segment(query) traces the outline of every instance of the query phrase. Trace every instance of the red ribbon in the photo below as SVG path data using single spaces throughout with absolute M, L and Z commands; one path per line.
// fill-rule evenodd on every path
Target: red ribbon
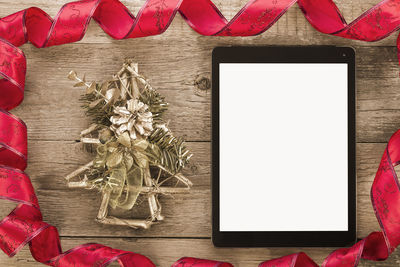
M 25 244 L 29 243 L 32 255 L 37 261 L 52 266 L 104 266 L 116 260 L 122 266 L 155 266 L 149 259 L 136 253 L 119 250 L 97 244 L 82 245 L 63 253 L 61 249 L 57 228 L 43 222 L 38 202 L 29 178 L 23 171 L 26 167 L 27 151 L 27 134 L 26 125 L 19 119 L 7 111 L 15 107 L 22 101 L 25 82 L 26 60 L 22 51 L 16 47 L 29 41 L 38 48 L 75 42 L 83 38 L 89 22 L 93 18 L 107 34 L 116 39 L 133 38 L 159 34 L 165 31 L 178 11 L 195 31 L 203 35 L 226 36 L 248 36 L 262 33 L 270 27 L 296 2 L 312 26 L 320 32 L 352 39 L 366 41 L 375 41 L 385 38 L 400 27 L 400 0 L 384 0 L 348 25 L 334 3 L 330 0 L 251 0 L 229 23 L 210 0 L 148 0 L 135 18 L 119 0 L 85 0 L 64 5 L 54 20 L 39 8 L 32 7 L 0 19 L 0 74 L 5 78 L 0 80 L 0 172 L 0 197 L 18 203 L 17 207 L 5 218 L 0 222 L 0 247 L 9 256 L 15 255 Z M 382 231 L 372 233 L 351 247 L 335 250 L 325 260 L 322 266 L 356 266 L 361 258 L 372 260 L 385 260 L 400 243 L 400 187 L 394 168 L 400 161 L 400 130 L 390 138 L 382 159 L 371 190 L 371 200 Z M 260 263 L 260 266 L 317 266 L 305 253 L 298 253 Z M 172 266 L 232 266 L 232 264 L 191 258 L 182 258 Z M 400 52 L 400 37 L 396 44 Z

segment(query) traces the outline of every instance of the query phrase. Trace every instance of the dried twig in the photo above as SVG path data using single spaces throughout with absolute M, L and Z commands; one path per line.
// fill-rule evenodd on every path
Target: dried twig
M 191 155 L 184 144 L 183 139 L 174 137 L 161 117 L 168 106 L 163 97 L 151 87 L 146 78 L 138 73 L 138 64 L 127 60 L 122 67 L 112 79 L 101 84 L 94 82 L 86 82 L 85 78 L 80 79 L 74 71 L 69 72 L 68 78 L 77 82 L 74 87 L 86 87 L 86 93 L 82 98 L 88 115 L 93 116 L 95 123 L 80 133 L 80 142 L 96 146 L 96 159 L 74 171 L 65 177 L 70 188 L 98 189 L 102 194 L 102 200 L 96 220 L 104 224 L 129 226 L 136 229 L 140 228 L 147 229 L 156 222 L 165 219 L 161 214 L 162 207 L 158 199 L 159 194 L 170 195 L 188 192 L 193 183 L 179 172 L 189 160 Z M 108 206 L 130 209 L 136 203 L 139 193 L 147 198 L 150 214 L 149 219 L 122 219 L 108 215 Z M 163 185 L 172 179 L 176 179 L 177 183 L 182 183 L 187 187 L 169 187 Z M 159 169 L 155 178 L 151 177 L 150 165 Z M 161 175 L 167 174 L 168 178 Z
M 93 166 L 94 162 L 95 161 L 90 161 L 90 162 L 83 166 L 72 172 L 64 178 L 68 181 L 72 178 L 79 176 L 79 175 L 87 170 L 91 167 Z

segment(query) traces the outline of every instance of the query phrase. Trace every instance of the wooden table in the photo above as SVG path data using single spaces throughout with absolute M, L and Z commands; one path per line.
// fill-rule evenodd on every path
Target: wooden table
M 31 178 L 37 194 L 45 220 L 59 228 L 64 251 L 85 242 L 98 242 L 121 249 L 134 251 L 148 256 L 159 266 L 169 266 L 182 255 L 230 261 L 236 266 L 257 266 L 261 261 L 301 250 L 306 252 L 319 263 L 333 248 L 284 248 L 224 249 L 214 248 L 211 242 L 210 204 L 210 98 L 211 52 L 214 47 L 222 45 L 335 45 L 352 46 L 356 49 L 357 65 L 357 148 L 358 223 L 357 233 L 360 238 L 379 228 L 369 198 L 369 192 L 385 144 L 393 132 L 400 128 L 399 73 L 395 44 L 396 34 L 382 41 L 374 43 L 359 42 L 320 34 L 308 24 L 299 9 L 295 5 L 270 30 L 259 36 L 242 38 L 206 37 L 196 34 L 178 14 L 165 34 L 152 37 L 119 41 L 110 39 L 93 21 L 83 41 L 77 43 L 42 49 L 38 49 L 29 44 L 22 47 L 27 57 L 28 66 L 25 99 L 23 103 L 12 112 L 27 122 L 29 138 L 29 158 L 27 172 Z M 171 104 L 167 116 L 171 120 L 170 126 L 175 134 L 185 136 L 194 155 L 192 162 L 185 174 L 196 184 L 190 194 L 161 198 L 167 220 L 147 231 L 135 230 L 124 227 L 105 226 L 94 221 L 100 202 L 100 195 L 94 191 L 68 189 L 63 177 L 79 166 L 89 161 L 91 157 L 81 144 L 75 142 L 80 132 L 90 123 L 81 110 L 78 99 L 82 92 L 80 88 L 73 88 L 66 75 L 72 68 L 81 74 L 86 73 L 87 80 L 102 80 L 116 72 L 125 58 L 133 58 L 140 64 L 139 69 L 166 98 Z M 0 16 L 2 17 L 30 6 L 38 6 L 53 16 L 67 0 L 0 0 Z M 342 0 L 336 1 L 349 22 L 380 0 Z M 0 253 L 0 266 L 38 266 L 26 247 L 11 260 L 4 253 Z M 229 19 L 247 2 L 239 0 L 222 1 L 218 0 L 216 4 Z M 363 261 L 361 266 L 398 266 L 400 262 L 400 252 L 395 252 L 387 261 L 380 263 Z M 135 14 L 145 1 L 130 0 L 124 2 Z M 10 211 L 12 204 L 3 201 L 0 210 L 3 218 Z M 335 166 L 326 165 L 327 171 Z

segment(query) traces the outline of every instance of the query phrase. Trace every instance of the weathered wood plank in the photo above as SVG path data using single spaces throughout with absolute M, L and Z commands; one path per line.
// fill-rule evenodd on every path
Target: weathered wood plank
M 166 218 L 163 222 L 154 226 L 150 229 L 146 231 L 140 230 L 133 230 L 126 227 L 119 227 L 103 225 L 94 221 L 97 214 L 100 201 L 100 196 L 94 192 L 90 192 L 78 190 L 36 190 L 38 195 L 45 220 L 50 223 L 58 227 L 61 234 L 67 236 L 93 236 L 150 237 L 211 237 L 211 198 L 210 191 L 206 189 L 200 190 L 193 189 L 189 194 L 178 195 L 173 198 L 165 196 L 160 199 L 163 206 L 163 214 Z M 379 226 L 374 214 L 371 204 L 370 199 L 368 195 L 359 195 L 357 202 L 357 219 L 358 223 L 357 234 L 360 238 L 369 234 L 370 232 L 379 230 Z M 140 208 L 139 214 L 143 214 L 148 210 L 145 202 Z M 122 215 L 127 216 L 133 213 L 127 212 Z
M 50 190 L 55 189 L 62 190 L 66 188 L 65 182 L 63 178 L 78 167 L 90 161 L 93 157 L 81 143 L 77 143 L 73 141 L 31 141 L 29 144 L 29 150 L 28 167 L 26 171 L 31 177 L 36 189 Z M 357 146 L 357 164 L 358 186 L 359 194 L 368 196 L 370 187 L 377 169 L 386 144 L 380 143 L 359 143 Z M 193 157 L 188 167 L 184 169 L 184 174 L 192 180 L 196 188 L 206 189 L 210 189 L 211 161 L 211 144 L 207 142 L 189 142 L 187 147 L 193 152 Z M 328 169 L 333 167 L 327 166 Z
M 86 73 L 89 80 L 104 80 L 118 70 L 123 59 L 127 57 L 134 57 L 140 64 L 140 70 L 151 80 L 154 87 L 160 90 L 171 104 L 166 118 L 171 119 L 170 126 L 176 134 L 186 136 L 187 140 L 196 141 L 209 141 L 211 128 L 210 109 L 210 89 L 202 90 L 196 84 L 199 79 L 209 83 L 211 54 L 213 47 L 232 43 L 231 39 L 217 40 L 207 36 L 207 41 L 195 42 L 187 40 L 173 46 L 167 46 L 167 40 L 153 41 L 149 39 L 131 40 L 114 44 L 90 44 L 82 45 L 74 44 L 43 49 L 37 49 L 28 44 L 23 47 L 28 59 L 28 70 L 25 101 L 13 112 L 27 122 L 30 140 L 75 140 L 80 131 L 90 124 L 80 107 L 78 99 L 82 92 L 82 88 L 72 88 L 72 83 L 64 77 L 72 68 L 82 74 Z M 399 93 L 397 89 L 400 85 L 399 73 L 400 69 L 397 62 L 395 47 L 357 47 L 357 142 L 386 142 L 400 124 Z M 105 56 L 98 51 L 104 51 L 113 56 Z
M 389 37 L 381 41 L 370 43 L 343 39 L 343 38 L 325 35 L 318 32 L 307 22 L 297 5 L 294 5 L 288 12 L 281 17 L 276 24 L 271 27 L 268 31 L 258 36 L 243 38 L 234 38 L 232 41 L 250 44 L 257 42 L 261 42 L 265 44 L 284 45 L 282 44 L 317 45 L 325 45 L 329 44 L 344 45 L 368 46 L 383 45 L 395 46 L 397 35 L 393 34 Z M 71 2 L 68 0 L 61 0 L 49 1 L 43 0 L 15 1 L 11 6 L 8 0 L 0 0 L 0 17 L 2 17 L 32 6 L 36 6 L 41 8 L 54 17 L 64 3 Z M 167 31 L 163 34 L 155 37 L 150 37 L 154 40 L 167 40 L 177 42 L 187 39 L 191 40 L 201 38 L 198 34 L 191 29 L 178 13 Z M 335 1 L 342 12 L 347 21 L 350 22 L 379 2 L 379 0 L 366 0 L 364 1 L 348 0 Z M 111 43 L 115 42 L 102 31 L 95 22 L 91 22 L 88 31 L 81 43 Z M 227 19 L 231 18 L 246 4 L 247 0 L 230 0 L 229 2 L 221 0 L 214 0 L 214 2 L 222 12 Z M 142 0 L 130 0 L 128 1 L 122 1 L 135 15 L 146 1 Z M 226 38 L 218 37 L 219 41 Z
M 135 231 L 130 228 L 105 226 L 94 222 L 100 202 L 100 197 L 98 193 L 81 189 L 68 189 L 63 178 L 67 174 L 91 159 L 90 154 L 83 150 L 82 144 L 66 141 L 32 141 L 29 146 L 30 155 L 27 172 L 30 175 L 39 198 L 40 203 L 46 221 L 57 226 L 62 235 L 71 236 L 134 236 L 161 237 L 165 236 L 174 237 L 211 237 L 210 210 L 211 205 L 210 186 L 211 165 L 210 158 L 210 143 L 206 142 L 188 144 L 194 155 L 192 162 L 185 173 L 194 183 L 194 187 L 189 194 L 178 195 L 172 198 L 166 196 L 161 198 L 164 207 L 163 211 L 167 219 L 162 223 L 153 227 L 147 231 Z M 358 236 L 363 237 L 372 231 L 379 230 L 379 226 L 376 220 L 368 194 L 386 144 L 357 144 L 357 176 L 358 206 L 357 210 L 358 222 Z M 0 206 L 0 212 L 3 217 L 10 211 L 10 206 Z M 147 211 L 147 206 L 141 206 L 138 213 L 142 214 Z M 327 170 L 335 167 L 327 165 Z
M 66 182 L 64 178 L 66 175 L 93 159 L 94 155 L 89 152 L 90 147 L 86 147 L 82 143 L 78 143 L 74 141 L 30 141 L 28 148 L 29 152 L 27 173 L 30 175 L 36 190 L 62 190 L 66 189 Z M 211 144 L 208 142 L 190 142 L 186 144 L 193 154 L 190 164 L 184 170 L 184 174 L 189 177 L 197 189 L 210 189 L 210 183 L 211 165 L 210 158 Z
M 314 259 L 317 263 L 321 264 L 323 260 L 334 248 L 214 248 L 210 239 L 177 239 L 149 238 L 151 239 L 121 238 L 62 238 L 63 249 L 66 250 L 83 243 L 96 242 L 104 244 L 108 246 L 117 247 L 121 249 L 133 251 L 148 256 L 157 266 L 164 267 L 168 267 L 178 259 L 184 256 L 189 256 L 212 259 L 231 262 L 236 267 L 254 267 L 265 260 L 301 251 L 305 252 Z M 14 266 L 23 267 L 40 266 L 32 259 L 28 248 L 25 248 L 13 258 L 7 258 L 2 252 L 0 255 L 0 266 Z M 389 267 L 398 266 L 400 262 L 400 253 L 397 251 L 391 255 L 389 259 L 383 262 L 361 261 L 360 267 L 366 266 Z
M 124 227 L 119 227 L 103 225 L 94 221 L 97 214 L 100 201 L 100 196 L 94 192 L 89 192 L 82 190 L 37 190 L 38 195 L 44 215 L 44 219 L 48 222 L 58 227 L 61 234 L 67 236 L 89 236 L 154 237 L 211 237 L 211 198 L 210 191 L 206 189 L 202 190 L 193 189 L 189 194 L 178 195 L 173 198 L 165 196 L 160 199 L 163 206 L 163 214 L 166 218 L 163 222 L 154 226 L 149 230 L 145 231 L 139 230 L 134 230 Z M 359 195 L 357 201 L 357 219 L 358 223 L 357 230 L 357 235 L 362 238 L 371 232 L 379 230 L 379 226 L 374 214 L 371 204 L 370 199 L 368 195 Z M 139 214 L 144 214 L 147 209 L 147 203 L 144 203 L 140 208 Z M 133 213 L 127 212 L 122 215 L 127 216 Z
M 169 124 L 176 134 L 186 136 L 188 140 L 200 141 L 209 139 L 210 123 L 209 103 L 211 98 L 207 95 L 203 96 L 198 94 L 194 85 L 197 76 L 201 74 L 197 68 L 188 68 L 184 71 L 178 67 L 170 69 L 175 59 L 174 53 L 179 53 L 179 49 L 175 47 L 174 52 L 168 53 L 160 53 L 159 49 L 154 44 L 148 49 L 141 45 L 144 50 L 139 52 L 125 45 L 117 47 L 115 51 L 112 45 L 94 45 L 94 51 L 85 50 L 90 47 L 79 45 L 67 45 L 63 47 L 55 47 L 44 50 L 40 50 L 28 45 L 26 50 L 28 59 L 28 73 L 25 97 L 25 102 L 14 111 L 28 124 L 29 139 L 52 140 L 72 140 L 76 139 L 80 131 L 89 125 L 90 119 L 86 118 L 78 100 L 83 88 L 72 88 L 73 83 L 65 78 L 68 73 L 72 68 L 82 75 L 86 73 L 88 79 L 101 80 L 107 79 L 119 70 L 124 58 L 133 57 L 140 62 L 139 69 L 152 80 L 152 85 L 165 95 L 171 104 L 167 116 L 168 120 L 176 116 Z M 190 60 L 190 48 L 180 50 L 180 52 L 188 55 L 181 60 Z M 106 57 L 97 51 L 107 51 L 107 54 L 114 54 L 106 61 L 101 59 Z M 200 64 L 207 61 L 200 57 L 191 64 Z M 156 64 L 159 68 L 157 76 L 153 75 Z M 152 58 L 152 61 L 145 63 L 145 58 Z M 173 78 L 171 71 L 177 74 Z

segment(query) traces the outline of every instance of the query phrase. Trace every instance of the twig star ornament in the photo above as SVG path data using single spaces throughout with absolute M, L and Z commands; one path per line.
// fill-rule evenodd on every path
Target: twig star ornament
M 69 73 L 68 78 L 77 82 L 73 87 L 84 87 L 86 91 L 81 100 L 88 116 L 93 119 L 93 123 L 89 128 L 82 131 L 80 137 L 81 142 L 95 146 L 96 155 L 94 159 L 65 177 L 70 188 L 98 189 L 102 195 L 102 199 L 97 219 L 101 223 L 148 229 L 153 223 L 165 219 L 161 214 L 161 205 L 158 198 L 159 194 L 171 194 L 188 192 L 192 184 L 181 172 L 190 159 L 192 155 L 186 147 L 183 138 L 174 136 L 162 118 L 163 113 L 168 109 L 168 105 L 163 96 L 153 89 L 146 79 L 138 73 L 138 64 L 128 59 L 123 65 L 121 69 L 111 80 L 101 83 L 92 82 L 88 83 L 85 78 L 79 78 L 74 70 Z M 122 219 L 108 215 L 108 207 L 126 210 L 131 210 L 137 202 L 139 195 L 143 195 L 147 198 L 150 213 L 147 219 Z M 171 186 L 164 186 L 171 183 L 174 179 L 175 183 Z

